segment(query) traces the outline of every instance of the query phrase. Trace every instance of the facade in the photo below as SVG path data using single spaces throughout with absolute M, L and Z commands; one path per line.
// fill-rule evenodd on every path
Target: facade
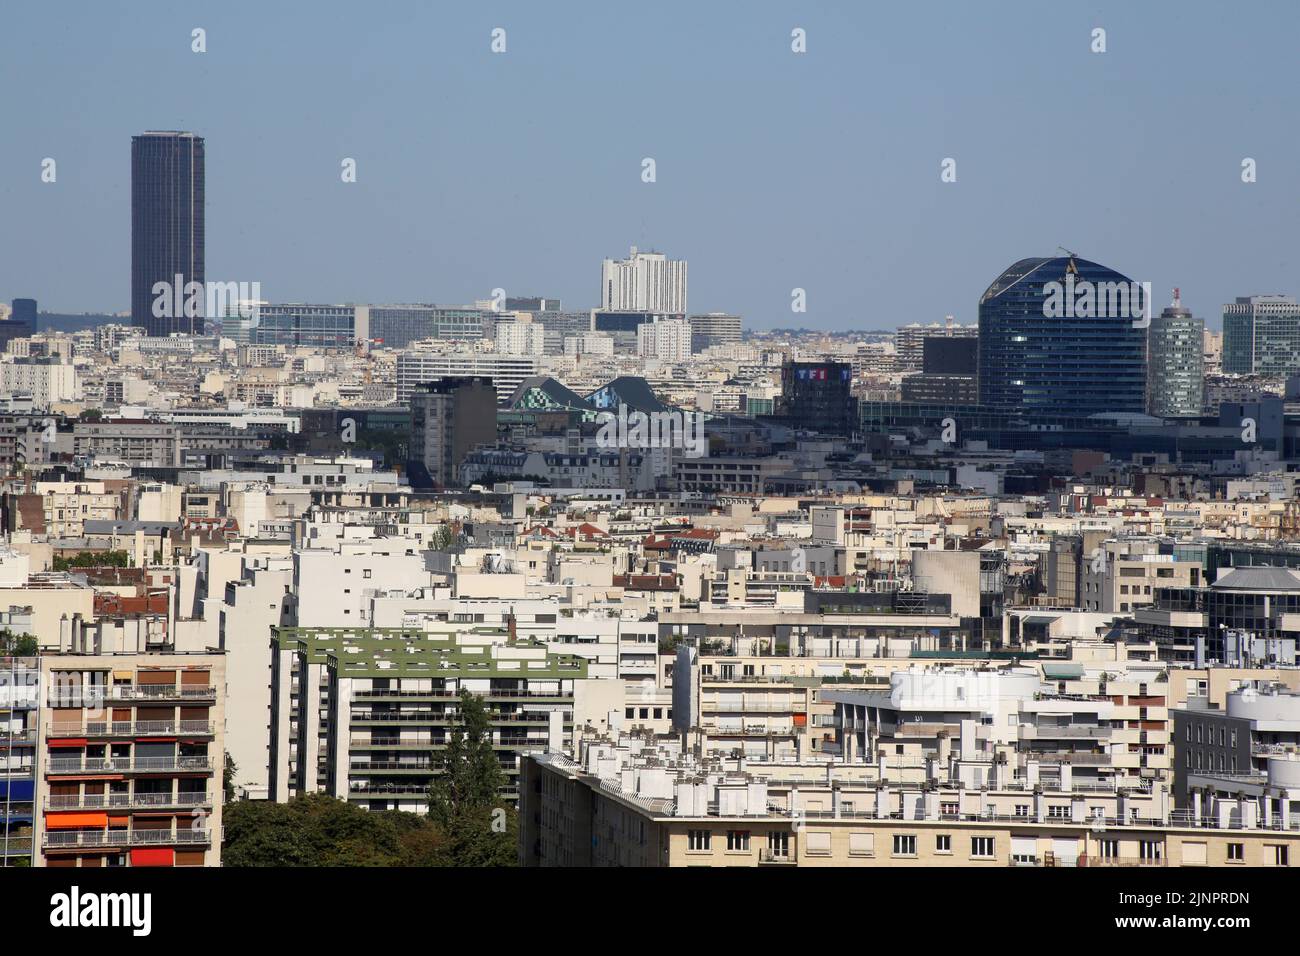
M 777 403 L 777 415 L 788 427 L 844 436 L 852 434 L 857 428 L 856 405 L 851 396 L 852 368 L 850 364 L 835 362 L 787 362 L 782 366 L 781 377 L 782 392 Z
M 205 284 L 205 139 L 190 132 L 148 132 L 132 138 L 132 324 L 147 330 L 148 335 L 165 336 L 174 333 L 203 334 L 205 316 L 154 317 L 154 283 L 165 282 L 171 287 L 180 275 L 182 284 Z
M 482 697 L 488 709 L 494 746 L 509 782 L 501 796 L 516 800 L 521 753 L 559 747 L 571 737 L 580 687 L 587 683 L 587 662 L 580 657 L 550 653 L 543 643 L 527 639 L 509 640 L 508 633 L 488 628 L 447 629 L 438 633 L 396 628 L 277 628 L 272 680 L 271 794 L 280 801 L 295 793 L 323 792 L 374 810 L 397 809 L 420 813 L 427 811 L 429 785 L 440 771 L 436 759 L 455 724 L 462 689 Z
M 420 386 L 446 378 L 467 377 L 486 377 L 492 381 L 498 403 L 504 404 L 524 380 L 538 375 L 539 361 L 534 355 L 507 355 L 487 353 L 445 353 L 416 349 L 398 353 L 396 366 L 397 400 L 399 404 L 407 403 Z
M 669 362 L 683 362 L 690 358 L 692 346 L 692 329 L 688 322 L 677 320 L 662 320 L 640 325 L 637 329 L 637 355 L 643 358 Z
M 54 403 L 74 401 L 81 397 L 80 380 L 75 367 L 58 359 L 18 359 L 0 362 L 0 394 L 26 393 L 30 395 L 36 408 L 49 409 Z
M 496 349 L 499 354 L 514 356 L 540 356 L 545 353 L 546 343 L 546 330 L 542 323 L 534 321 L 527 321 L 528 316 L 524 315 L 522 321 L 518 316 L 512 321 L 499 321 L 496 326 Z
M 474 447 L 481 444 L 492 445 L 496 440 L 496 393 L 489 378 L 443 378 L 423 385 L 411 397 L 411 428 L 409 449 L 411 481 L 446 488 L 460 483 L 460 466 Z
M 223 321 L 222 334 L 242 345 L 304 347 L 327 349 L 351 348 L 370 339 L 369 306 L 302 304 L 258 304 L 256 318 L 227 317 Z
M 369 309 L 370 338 L 375 344 L 391 349 L 404 349 L 414 342 L 426 339 L 470 342 L 493 337 L 497 313 L 488 308 L 466 307 L 445 307 L 433 305 L 371 305 Z
M 1300 306 L 1293 295 L 1258 295 L 1237 298 L 1234 303 L 1223 306 L 1222 371 L 1229 374 L 1256 374 L 1270 376 L 1286 376 L 1300 371 Z
M 1148 342 L 1148 412 L 1156 417 L 1195 417 L 1201 415 L 1204 395 L 1204 321 L 1196 317 L 1181 304 L 1179 290 L 1175 289 L 1173 303 L 1152 319 Z
M 988 288 L 979 302 L 979 391 L 981 404 L 1022 411 L 1084 418 L 1094 414 L 1143 413 L 1146 407 L 1146 333 L 1142 318 L 1146 306 L 1141 288 L 1114 270 L 1078 257 L 1025 258 L 1008 267 Z
M 742 338 L 742 316 L 723 313 L 692 314 L 688 318 L 692 334 L 692 352 L 699 353 L 713 346 L 739 345 Z
M 1188 699 L 1186 707 L 1173 710 L 1174 738 L 1179 757 L 1174 767 L 1175 799 L 1179 807 L 1191 807 L 1245 795 L 1260 803 L 1258 808 L 1267 820 L 1277 819 L 1295 794 L 1300 794 L 1300 693 L 1275 685 L 1242 682 L 1243 686 L 1227 694 L 1224 707 L 1215 709 L 1207 698 Z
M 220 860 L 225 708 L 225 664 L 224 655 L 152 653 L 100 654 L 72 653 L 41 657 L 41 678 L 48 691 L 41 707 L 39 761 L 36 785 L 36 865 L 66 867 L 157 866 L 219 866 Z
M 40 667 L 38 658 L 0 658 L 0 867 L 20 866 L 32 863 L 36 770 L 39 745 Z M 14 622 L 6 619 L 5 627 L 13 630 Z
M 605 259 L 602 265 L 601 284 L 601 309 L 605 311 L 626 312 L 659 312 L 683 315 L 687 312 L 687 265 L 686 261 L 668 260 L 664 254 L 640 252 L 634 245 L 628 258 L 623 260 Z
M 875 866 L 1065 867 L 1250 865 L 1289 866 L 1300 844 L 1294 804 L 1271 827 L 1252 817 L 1247 798 L 1225 799 L 1203 812 L 1175 811 L 1165 790 L 1117 792 L 1023 781 L 956 785 L 926 783 L 919 766 L 913 782 L 885 782 L 870 767 L 856 773 L 837 762 L 805 760 L 782 764 L 676 749 L 652 736 L 622 734 L 617 737 L 582 739 L 574 753 L 530 753 L 524 760 L 520 798 L 520 863 L 525 866 L 746 866 L 750 867 Z
M 894 336 L 896 368 L 901 371 L 928 371 L 941 372 L 941 369 L 926 369 L 924 360 L 926 340 L 935 338 L 950 339 L 978 339 L 979 327 L 975 325 L 963 326 L 939 323 L 922 324 L 912 323 L 897 329 Z

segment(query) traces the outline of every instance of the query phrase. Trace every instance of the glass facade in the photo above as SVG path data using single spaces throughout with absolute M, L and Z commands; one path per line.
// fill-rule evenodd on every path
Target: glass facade
M 407 306 L 372 306 L 370 310 L 370 337 L 376 344 L 395 349 L 404 348 L 413 342 L 425 339 L 435 339 L 459 341 L 471 341 L 495 335 L 494 313 L 490 310 L 440 307 L 424 305 Z
M 1126 277 L 1106 267 L 1075 257 L 1021 259 L 1010 267 L 986 290 L 979 304 L 979 396 L 983 405 L 1082 418 L 1097 413 L 1144 413 L 1146 392 L 1146 330 L 1139 319 L 1146 304 L 1141 290 Z M 1089 303 L 1077 297 L 1063 307 L 1054 301 L 1049 282 L 1081 290 L 1086 282 L 1095 293 Z
M 153 312 L 155 282 L 176 283 L 176 275 L 181 276 L 181 285 L 205 282 L 205 246 L 204 223 L 205 193 L 205 149 L 204 138 L 183 132 L 150 132 L 132 138 L 132 324 L 146 329 L 149 336 L 165 336 L 173 333 L 204 334 L 204 317 L 154 317 Z
M 291 305 L 262 305 L 256 320 L 233 319 L 234 324 L 244 323 L 247 327 L 246 344 L 261 345 L 305 346 L 321 348 L 347 348 L 357 341 L 357 318 L 355 306 Z

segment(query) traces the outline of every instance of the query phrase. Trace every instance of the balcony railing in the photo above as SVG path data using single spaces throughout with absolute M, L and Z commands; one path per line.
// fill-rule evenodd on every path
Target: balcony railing
M 138 684 L 136 685 L 114 685 L 109 692 L 110 699 L 115 700 L 202 699 L 215 699 L 216 690 L 213 686 L 185 685 L 156 685 Z
M 96 794 L 60 796 L 50 796 L 46 798 L 45 809 L 50 811 L 176 807 L 184 808 L 211 805 L 213 798 L 210 794 L 185 792 L 175 795 L 166 793 Z
M 48 772 L 53 774 L 99 773 L 104 772 L 169 772 L 209 771 L 213 768 L 211 758 L 204 756 L 191 757 L 123 758 L 91 759 L 69 758 L 52 758 L 49 762 Z
M 43 847 L 54 849 L 88 847 L 194 845 L 203 845 L 211 842 L 212 833 L 208 828 L 188 829 L 183 828 L 174 832 L 168 829 L 160 830 L 133 830 L 51 831 L 45 833 L 42 842 Z
M 177 721 L 95 721 L 78 724 L 54 724 L 48 727 L 47 737 L 75 737 L 138 736 L 188 734 L 195 735 L 213 735 L 215 725 L 210 721 L 183 720 Z

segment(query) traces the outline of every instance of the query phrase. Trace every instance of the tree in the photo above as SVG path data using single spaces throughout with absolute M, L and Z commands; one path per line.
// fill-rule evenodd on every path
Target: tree
M 439 762 L 440 772 L 429 790 L 429 816 L 447 835 L 447 864 L 454 866 L 516 866 L 517 815 L 498 795 L 506 779 L 491 741 L 491 730 L 486 709 L 480 697 L 462 689 L 458 716 L 448 735 L 447 745 Z
M 225 754 L 225 764 L 223 774 L 223 786 L 226 804 L 233 803 L 235 799 L 235 790 L 234 781 L 238 768 L 236 762 L 227 751 Z
M 15 634 L 10 629 L 6 628 L 0 631 L 0 657 L 35 657 L 39 652 L 38 640 L 31 634 Z
M 298 795 L 285 804 L 268 801 L 242 801 L 226 806 L 223 816 L 224 841 L 221 861 L 226 866 L 292 867 L 297 866 L 438 866 L 446 862 L 444 834 L 429 820 L 400 811 L 370 811 L 323 794 Z

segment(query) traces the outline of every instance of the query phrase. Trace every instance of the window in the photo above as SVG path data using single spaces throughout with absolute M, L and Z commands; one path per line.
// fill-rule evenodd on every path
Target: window
M 732 830 L 727 831 L 727 850 L 732 852 L 739 851 L 748 851 L 750 848 L 750 831 Z
M 711 847 L 711 831 L 705 830 L 690 830 L 688 833 L 688 849 L 692 851 L 708 851 Z
M 363 578 L 368 579 L 372 578 L 372 573 L 371 569 L 363 569 Z
M 1284 845 L 1272 845 L 1267 848 L 1272 860 L 1272 865 L 1279 866 L 1289 866 L 1289 859 L 1288 846 Z
M 1229 843 L 1227 846 L 1227 858 L 1228 862 L 1244 862 L 1244 844 L 1240 843 Z
M 1069 817 L 1070 807 L 1061 805 L 1063 806 L 1048 806 L 1048 817 L 1056 819 L 1065 819 Z
M 993 837 L 973 837 L 971 840 L 971 858 L 990 859 L 994 857 L 994 851 L 995 841 Z
M 869 857 L 874 856 L 874 833 L 868 832 L 864 833 L 849 833 L 849 856 Z
M 1028 805 L 1017 804 L 1015 807 L 1015 815 L 1019 817 L 1025 817 L 1029 816 L 1030 810 L 1030 806 Z
M 1145 862 L 1156 862 L 1162 860 L 1162 846 L 1159 841 L 1149 840 L 1139 841 L 1139 859 Z
M 960 812 L 959 803 L 953 802 L 940 803 L 940 812 L 941 816 L 958 816 Z
M 1098 841 L 1099 851 L 1099 856 L 1103 859 L 1117 859 L 1119 856 L 1119 841 L 1116 839 L 1102 839 Z
M 827 831 L 804 831 L 804 851 L 807 855 L 818 856 L 829 856 L 831 852 L 831 833 Z
M 938 853 L 948 854 L 952 852 L 951 847 L 951 836 L 944 834 L 942 835 L 936 835 L 936 841 L 935 852 Z
M 893 856 L 898 857 L 904 856 L 911 857 L 916 855 L 916 839 L 915 835 L 900 835 L 896 834 L 893 838 Z

